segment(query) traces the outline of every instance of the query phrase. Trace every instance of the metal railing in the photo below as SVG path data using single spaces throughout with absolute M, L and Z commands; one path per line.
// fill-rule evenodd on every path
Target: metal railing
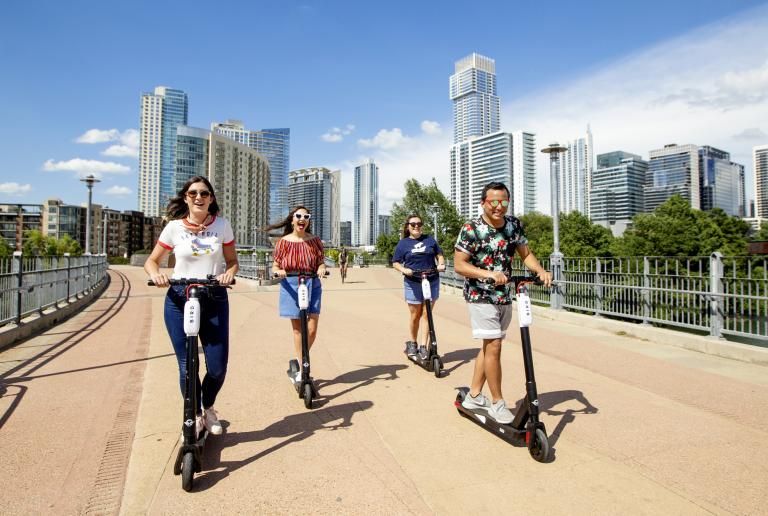
M 73 298 L 78 298 L 96 288 L 106 277 L 108 264 L 106 256 L 97 255 L 73 257 L 67 256 L 42 257 L 36 256 L 26 257 L 17 252 L 12 257 L 0 259 L 0 326 L 13 322 L 19 324 L 23 318 L 53 307 L 58 308 L 60 303 L 66 303 Z
M 561 281 L 550 290 L 534 286 L 529 287 L 533 302 L 551 306 L 559 306 L 569 310 L 631 321 L 703 331 L 715 337 L 735 336 L 768 340 L 768 257 L 723 257 L 719 252 L 707 257 L 686 257 L 562 258 Z M 463 280 L 450 266 L 441 279 L 442 283 L 450 286 L 461 287 Z M 523 265 L 518 261 L 513 274 L 524 274 Z M 549 260 L 543 258 L 542 265 L 549 270 Z

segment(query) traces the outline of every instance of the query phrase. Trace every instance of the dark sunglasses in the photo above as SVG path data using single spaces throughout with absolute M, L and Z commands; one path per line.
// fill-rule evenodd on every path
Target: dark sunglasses
M 418 222 L 414 223 L 410 222 L 407 224 L 412 227 L 422 227 L 423 225 L 423 223 L 422 222 Z
M 186 195 L 190 198 L 196 198 L 198 195 L 203 198 L 208 198 L 211 194 L 211 192 L 206 190 L 199 191 L 195 190 L 187 190 Z
M 294 216 L 297 220 L 301 220 L 302 218 L 306 220 L 310 220 L 311 216 L 311 214 L 307 214 L 295 213 Z

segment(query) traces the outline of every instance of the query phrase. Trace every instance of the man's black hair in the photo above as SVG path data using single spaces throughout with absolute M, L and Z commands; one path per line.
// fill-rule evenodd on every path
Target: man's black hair
M 487 192 L 490 190 L 502 190 L 506 191 L 508 200 L 511 196 L 510 192 L 508 188 L 504 183 L 500 182 L 490 182 L 483 188 L 481 196 L 481 201 L 486 201 Z

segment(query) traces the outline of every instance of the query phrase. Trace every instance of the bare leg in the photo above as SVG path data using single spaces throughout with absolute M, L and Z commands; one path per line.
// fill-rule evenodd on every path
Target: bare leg
M 410 315 L 410 323 L 409 327 L 411 339 L 413 342 L 417 342 L 420 319 L 422 315 L 423 309 L 423 305 L 419 304 L 408 304 Z
M 493 402 L 502 399 L 501 386 L 502 373 L 500 363 L 500 355 L 502 339 L 483 339 L 483 345 L 476 358 L 472 382 L 470 390 L 470 395 L 477 396 L 481 391 L 487 379 Z

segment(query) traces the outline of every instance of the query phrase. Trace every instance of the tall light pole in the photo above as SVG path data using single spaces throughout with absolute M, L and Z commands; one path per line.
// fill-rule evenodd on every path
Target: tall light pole
M 85 253 L 86 255 L 90 254 L 90 231 L 91 217 L 92 195 L 92 190 L 95 183 L 99 182 L 101 181 L 91 174 L 82 179 L 81 177 L 80 181 L 85 182 L 88 189 L 88 201 L 86 219 Z
M 438 238 L 438 211 L 440 207 L 437 203 L 435 203 L 431 206 L 433 213 L 434 224 L 433 227 L 435 235 L 434 236 L 435 240 L 439 239 Z
M 559 159 L 561 153 L 567 151 L 567 148 L 562 146 L 557 143 L 553 143 L 540 151 L 549 154 L 550 160 L 551 196 L 551 209 L 553 221 L 553 252 L 550 257 L 553 279 L 556 284 L 551 290 L 551 305 L 553 309 L 558 309 L 562 308 L 563 301 L 560 288 L 562 277 L 563 257 L 559 247 L 559 183 L 558 179 L 559 171 Z

